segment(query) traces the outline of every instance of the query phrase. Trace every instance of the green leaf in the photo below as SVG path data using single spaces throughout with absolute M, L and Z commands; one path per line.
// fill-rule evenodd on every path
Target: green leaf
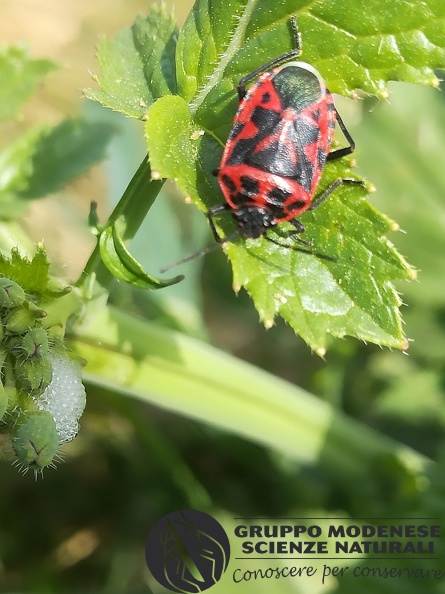
M 38 244 L 36 251 L 32 259 L 21 255 L 17 249 L 12 249 L 10 258 L 0 253 L 0 274 L 17 282 L 28 294 L 44 294 L 50 282 L 49 269 L 50 265 L 47 256 L 46 251 L 42 244 Z
M 106 228 L 101 234 L 99 240 L 100 254 L 103 262 L 114 278 L 144 289 L 157 289 L 166 287 L 177 283 L 184 279 L 182 274 L 171 279 L 163 280 L 157 279 L 149 275 L 138 261 L 130 254 L 125 245 L 122 235 L 124 234 L 123 223 L 123 219 L 119 218 L 115 224 Z
M 115 131 L 113 126 L 104 122 L 93 122 L 79 118 L 65 120 L 54 127 L 43 132 L 35 146 L 29 166 L 29 172 L 26 182 L 26 187 L 17 192 L 20 198 L 29 199 L 35 199 L 57 191 L 87 171 L 92 165 L 105 157 L 105 151 L 108 143 Z
M 178 97 L 161 97 L 147 112 L 146 135 L 152 169 L 160 179 L 170 177 L 204 210 L 222 201 L 221 191 L 211 173 L 218 165 L 237 105 L 236 86 L 240 78 L 270 60 L 290 50 L 293 42 L 289 22 L 291 16 L 297 16 L 303 44 L 302 58 L 318 68 L 331 90 L 355 96 L 357 87 L 386 98 L 386 82 L 393 79 L 438 85 L 433 69 L 445 66 L 444 8 L 435 0 L 420 3 L 403 0 L 387 2 L 376 0 L 364 9 L 353 0 L 347 0 L 340 6 L 331 0 L 300 8 L 287 0 L 280 0 L 272 6 L 265 0 L 231 0 L 227 3 L 197 0 L 179 36 L 176 61 Z M 308 229 L 306 237 L 314 247 L 314 254 L 303 254 L 304 250 L 282 248 L 268 242 L 266 238 L 254 241 L 239 240 L 225 247 L 234 267 L 234 284 L 237 291 L 242 285 L 249 291 L 266 326 L 272 325 L 276 314 L 281 315 L 320 355 L 325 352 L 329 336 L 353 335 L 359 339 L 397 348 L 407 348 L 407 342 L 403 334 L 399 309 L 401 301 L 391 283 L 398 279 L 414 279 L 415 273 L 384 236 L 398 227 L 371 207 L 359 188 L 344 186 L 336 191 L 316 213 L 304 213 L 301 219 Z M 319 192 L 339 178 L 350 177 L 349 162 L 345 159 L 338 163 L 328 163 Z M 283 244 L 286 225 L 281 225 L 271 237 Z M 221 218 L 220 224 L 225 237 L 235 228 Z
M 403 278 L 414 278 L 414 272 L 383 235 L 392 228 L 392 223 L 372 207 L 365 198 L 352 188 L 330 199 L 332 204 L 320 207 L 320 212 L 303 214 L 301 221 L 308 227 L 305 236 L 317 249 L 318 255 L 312 255 L 296 249 L 284 249 L 268 242 L 265 238 L 229 244 L 226 249 L 233 266 L 235 290 L 243 286 L 251 295 L 265 327 L 272 327 L 275 315 L 280 315 L 321 357 L 325 354 L 328 344 L 328 335 L 339 337 L 347 335 L 385 346 L 406 349 L 408 344 L 404 336 L 399 309 L 402 301 L 390 282 Z M 269 234 L 271 238 L 284 242 L 280 236 Z M 336 178 L 329 172 L 330 182 Z M 331 262 L 322 256 L 332 257 Z
M 318 43 L 313 45 L 316 49 L 315 59 L 325 59 L 323 48 L 319 34 L 332 35 L 338 40 L 337 56 L 327 58 L 327 66 L 332 68 L 338 75 L 337 87 L 332 89 L 341 92 L 351 92 L 356 85 L 365 91 L 382 95 L 387 80 L 394 80 L 438 86 L 438 80 L 433 70 L 445 66 L 445 7 L 440 1 L 434 0 L 425 1 L 399 0 L 392 1 L 372 0 L 364 8 L 353 0 L 342 2 L 340 7 L 334 0 L 326 0 L 321 3 L 317 3 L 310 11 L 308 19 L 312 40 L 318 38 Z M 344 67 L 339 71 L 335 66 L 339 56 L 344 57 Z M 346 34 L 350 39 L 345 43 L 339 41 L 346 41 Z
M 171 178 L 178 182 L 186 195 L 196 197 L 197 187 L 204 201 L 210 204 L 206 197 L 211 198 L 218 190 L 218 186 L 214 177 L 211 173 L 212 166 L 220 159 L 221 149 L 219 145 L 194 123 L 187 103 L 180 96 L 166 96 L 158 100 L 149 110 L 145 130 L 147 141 L 150 148 L 149 152 L 152 171 L 152 176 L 158 178 Z M 169 117 L 164 117 L 167 112 Z
M 177 31 L 173 18 L 165 13 L 162 9 L 153 8 L 147 17 L 138 17 L 130 28 L 123 30 L 113 39 L 103 39 L 98 46 L 98 58 L 102 73 L 97 79 L 100 90 L 88 89 L 85 93 L 87 97 L 115 110 L 136 118 L 143 119 L 147 109 L 156 98 L 176 91 L 175 58 L 175 51 Z
M 434 68 L 445 68 L 445 8 L 440 1 L 374 0 L 364 8 L 357 0 L 346 0 L 340 4 L 335 0 L 323 0 L 307 7 L 302 3 L 279 0 L 271 7 L 269 0 L 248 0 L 212 3 L 211 8 L 206 0 L 197 0 L 178 38 L 178 91 L 191 105 L 192 111 L 200 123 L 224 142 L 227 134 L 227 128 L 236 108 L 236 85 L 241 77 L 293 48 L 293 42 L 289 26 L 290 16 L 296 16 L 302 40 L 302 59 L 319 70 L 331 91 L 355 97 L 357 88 L 383 98 L 387 98 L 386 81 L 393 80 L 421 83 L 438 86 L 438 80 L 434 73 Z
M 269 0 L 234 0 L 212 2 L 197 0 L 179 35 L 175 60 L 176 39 L 177 31 L 172 18 L 154 7 L 147 17 L 138 17 L 132 27 L 121 31 L 113 40 L 103 39 L 97 51 L 102 74 L 97 78 L 100 90 L 86 90 L 87 97 L 135 118 L 144 118 L 147 107 L 160 96 L 176 92 L 192 104 L 192 110 L 212 131 L 230 121 L 236 105 L 235 86 L 242 75 L 291 49 L 292 41 L 288 24 L 291 16 L 297 16 L 303 42 L 302 59 L 312 64 L 321 72 L 331 91 L 355 96 L 357 88 L 382 97 L 387 97 L 386 82 L 391 79 L 439 86 L 433 69 L 445 67 L 444 7 L 440 1 L 374 0 L 364 8 L 354 0 L 346 0 L 339 6 L 337 0 L 323 0 L 310 7 L 287 0 L 278 0 L 271 8 Z
M 275 315 L 281 315 L 308 344 L 321 355 L 325 354 L 329 335 L 338 336 L 353 335 L 363 340 L 398 348 L 407 348 L 399 313 L 400 299 L 389 281 L 404 278 L 413 278 L 414 273 L 385 237 L 385 233 L 394 228 L 394 224 L 375 210 L 363 196 L 363 190 L 351 187 L 335 193 L 316 213 L 305 213 L 300 219 L 308 227 L 305 237 L 311 241 L 321 256 L 326 256 L 334 261 L 292 249 L 279 247 L 263 238 L 256 240 L 240 240 L 227 245 L 226 250 L 233 264 L 235 289 L 246 288 L 251 295 L 262 320 L 268 328 L 272 326 Z M 164 97 L 151 107 L 146 127 L 152 170 L 159 171 L 159 175 L 176 179 L 186 194 L 194 195 L 194 187 L 198 188 L 201 196 L 212 196 L 216 191 L 214 177 L 209 173 L 219 146 L 194 124 L 185 101 L 178 97 Z M 320 192 L 340 176 L 345 175 L 343 165 L 331 164 L 321 185 Z M 271 238 L 286 245 L 286 238 L 276 234 L 286 230 L 283 225 Z M 162 117 L 167 111 L 170 115 L 169 120 Z
M 109 123 L 93 122 L 79 118 L 64 121 L 54 127 L 38 127 L 25 134 L 0 153 L 0 216 L 5 218 L 12 217 L 26 206 L 26 200 L 39 198 L 59 190 L 67 184 L 84 173 L 94 163 L 104 158 L 107 145 L 115 129 Z
M 38 86 L 46 75 L 57 67 L 55 64 L 48 60 L 31 60 L 25 48 L 21 47 L 0 48 L 0 80 L 2 81 L 0 87 L 0 121 L 5 121 L 17 117 L 23 104 L 36 90 Z

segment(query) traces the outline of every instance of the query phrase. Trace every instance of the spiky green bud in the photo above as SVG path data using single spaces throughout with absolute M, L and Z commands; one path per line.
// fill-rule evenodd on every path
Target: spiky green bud
M 58 449 L 59 445 L 55 422 L 51 415 L 47 412 L 43 411 L 28 411 L 20 416 L 12 431 L 12 444 L 19 463 L 26 468 L 33 468 L 39 471 L 52 463 Z
M 10 309 L 4 318 L 4 328 L 7 333 L 12 334 L 21 334 L 25 332 L 30 328 L 34 326 L 36 319 L 36 314 L 25 307 L 18 307 L 16 308 Z
M 0 277 L 0 307 L 6 308 L 10 308 L 19 306 L 24 303 L 26 296 L 24 291 L 21 286 L 16 283 L 16 282 L 5 277 Z
M 48 337 L 46 331 L 40 327 L 35 327 L 30 330 L 21 337 L 13 337 L 9 342 L 8 348 L 15 357 L 24 360 L 39 360 L 49 354 L 49 350 Z
M 17 384 L 18 388 L 26 392 L 31 396 L 37 396 L 41 395 L 51 382 L 52 378 L 52 366 L 50 361 L 46 358 L 38 360 L 27 359 L 23 361 L 17 359 L 14 369 Z

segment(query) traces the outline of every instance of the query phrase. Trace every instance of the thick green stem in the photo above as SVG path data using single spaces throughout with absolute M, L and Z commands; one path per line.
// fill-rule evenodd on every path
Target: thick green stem
M 103 228 L 103 230 L 115 224 L 119 217 L 123 217 L 125 221 L 125 230 L 123 234 L 123 240 L 131 240 L 135 235 L 159 193 L 165 180 L 151 180 L 151 171 L 147 155 L 142 162 Z M 90 257 L 76 285 L 80 286 L 92 273 L 96 273 L 96 281 L 103 289 L 108 290 L 113 277 L 101 260 L 99 245 L 97 244 Z
M 109 306 L 82 320 L 70 344 L 88 363 L 84 379 L 91 384 L 148 402 L 202 422 L 206 422 L 264 444 L 293 457 L 302 464 L 317 464 L 338 483 L 345 484 L 353 477 L 357 485 L 366 484 L 371 489 L 378 489 L 379 477 L 388 466 L 391 470 L 399 464 L 409 474 L 420 477 L 429 466 L 429 460 L 419 453 L 364 426 L 302 390 L 196 340 L 154 325 Z

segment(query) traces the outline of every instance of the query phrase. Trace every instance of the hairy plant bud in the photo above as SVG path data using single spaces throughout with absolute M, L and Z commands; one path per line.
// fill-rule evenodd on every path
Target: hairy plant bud
M 25 332 L 35 324 L 36 318 L 36 314 L 25 307 L 18 307 L 9 310 L 7 314 L 4 318 L 4 328 L 7 333 L 12 334 L 21 334 Z
M 36 327 L 31 329 L 22 336 L 20 337 L 13 337 L 9 342 L 8 349 L 17 358 L 24 360 L 39 360 L 49 354 L 49 346 L 47 333 L 42 327 Z
M 42 358 L 38 360 L 27 359 L 22 361 L 18 359 L 16 362 L 14 369 L 16 380 L 18 388 L 26 392 L 31 396 L 39 396 L 47 388 L 51 381 L 52 377 L 52 366 L 49 358 Z
M 59 446 L 55 422 L 51 415 L 44 411 L 29 411 L 21 414 L 12 430 L 12 440 L 13 448 L 19 463 L 24 469 L 29 468 L 40 470 L 51 464 L 58 450 Z
M 0 277 L 0 307 L 7 308 L 11 308 L 19 306 L 24 303 L 26 297 L 24 291 L 20 285 L 13 281 L 5 277 Z

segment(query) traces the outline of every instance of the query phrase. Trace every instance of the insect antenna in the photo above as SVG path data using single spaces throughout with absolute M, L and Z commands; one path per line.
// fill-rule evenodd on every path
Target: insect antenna
M 181 264 L 186 263 L 197 258 L 205 255 L 210 252 L 214 251 L 233 239 L 239 234 L 239 228 L 219 242 L 210 245 L 188 256 L 163 267 L 160 272 L 163 273 Z

